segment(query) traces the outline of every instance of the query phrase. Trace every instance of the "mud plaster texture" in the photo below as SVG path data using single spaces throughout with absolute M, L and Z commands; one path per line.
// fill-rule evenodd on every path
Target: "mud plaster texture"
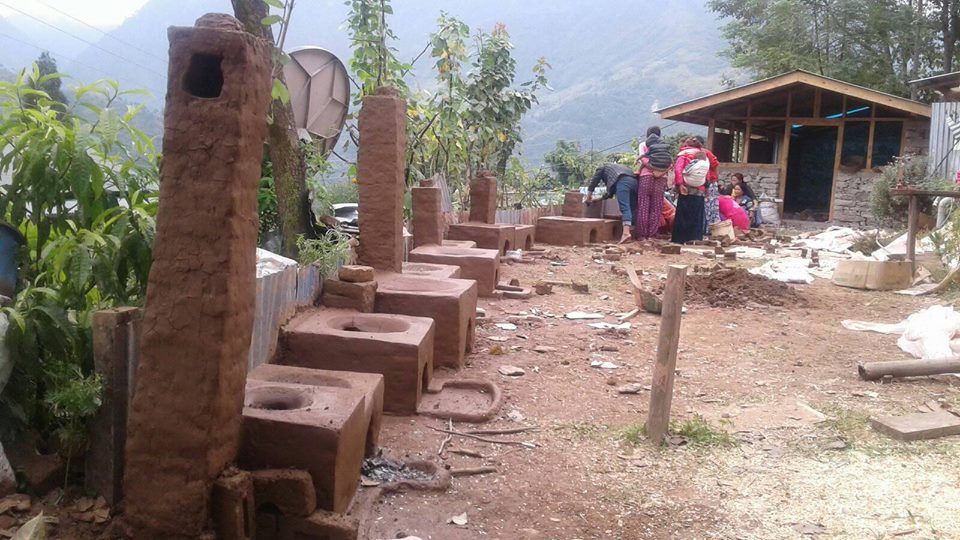
M 134 538 L 196 538 L 207 528 L 212 483 L 234 459 L 239 442 L 247 357 L 253 321 L 255 282 L 254 269 L 258 227 L 257 192 L 271 83 L 271 57 L 266 43 L 246 33 L 199 27 L 169 29 L 170 56 L 159 208 L 143 325 L 144 333 L 136 389 L 129 418 L 125 476 L 127 525 Z M 194 95 L 216 87 L 217 68 L 199 69 L 203 58 L 219 60 L 223 83 L 218 96 L 205 98 Z M 199 82 L 188 77 L 192 59 Z
M 520 249 L 525 251 L 533 249 L 535 242 L 535 225 L 515 225 L 515 240 L 514 249 Z
M 384 383 L 382 375 L 344 371 L 333 371 L 272 364 L 265 364 L 256 368 L 248 375 L 248 379 L 269 382 L 278 382 L 323 387 L 344 393 L 361 393 L 365 396 L 364 407 L 364 419 L 367 434 L 365 455 L 369 457 L 374 455 L 379 445 L 379 435 L 382 422 L 384 397 Z
M 283 333 L 283 353 L 280 363 L 308 368 L 352 371 L 382 374 L 384 379 L 384 411 L 397 414 L 415 414 L 422 394 L 428 386 L 433 369 L 434 323 L 432 319 L 402 315 L 356 313 L 338 310 L 316 310 L 303 313 L 288 324 Z
M 568 217 L 581 218 L 585 217 L 585 206 L 583 203 L 583 195 L 578 191 L 571 191 L 564 194 L 564 201 L 562 209 L 562 216 Z
M 493 224 L 496 220 L 497 198 L 497 178 L 489 171 L 482 171 L 479 175 L 471 180 L 469 186 L 470 206 L 469 217 L 469 221 L 482 223 Z
M 243 435 L 238 460 L 239 464 L 247 470 L 268 469 L 297 469 L 309 472 L 316 490 L 318 508 L 336 512 L 346 512 L 358 487 L 367 432 L 365 397 L 362 392 L 342 392 L 330 388 L 289 383 L 269 382 L 248 379 L 246 385 L 246 405 L 243 410 Z
M 515 226 L 510 224 L 490 224 L 469 222 L 451 225 L 448 232 L 448 237 L 452 240 L 465 240 L 474 241 L 479 248 L 496 250 L 503 255 L 509 250 L 515 249 L 516 243 Z
M 426 245 L 441 245 L 443 241 L 444 229 L 444 223 L 441 208 L 441 190 L 436 187 L 425 187 L 421 186 L 411 188 L 413 219 L 413 230 L 414 246 L 418 247 Z
M 536 228 L 536 237 L 540 243 L 555 245 L 580 246 L 587 244 L 599 242 L 603 237 L 605 224 L 603 220 L 586 218 L 576 218 L 564 216 L 550 216 L 538 218 Z
M 405 101 L 398 97 L 394 89 L 382 88 L 375 94 L 364 98 L 359 117 L 360 142 L 358 150 L 358 177 L 360 217 L 360 244 L 358 253 L 359 263 L 381 270 L 401 272 L 403 259 L 402 222 L 406 140 Z
M 423 246 L 410 251 L 408 258 L 410 262 L 460 266 L 462 279 L 475 279 L 479 296 L 484 297 L 492 296 L 499 278 L 500 258 L 500 252 L 494 249 L 464 248 L 437 246 Z
M 442 279 L 387 273 L 378 273 L 377 277 L 379 284 L 376 303 L 376 311 L 382 313 L 392 313 L 433 318 L 435 325 L 434 350 L 434 367 L 447 367 L 455 369 L 462 367 L 465 354 L 473 348 L 478 290 L 477 282 L 469 279 Z

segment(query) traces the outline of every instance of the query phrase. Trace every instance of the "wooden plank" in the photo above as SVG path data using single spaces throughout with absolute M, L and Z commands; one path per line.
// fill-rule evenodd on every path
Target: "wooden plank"
M 812 116 L 815 118 L 821 118 L 822 95 L 822 91 L 820 88 L 816 88 L 814 98 L 813 112 Z
M 932 110 L 929 105 L 904 98 L 894 96 L 800 70 L 763 80 L 668 107 L 657 111 L 663 119 L 671 120 L 712 107 L 754 96 L 796 84 L 802 84 L 814 87 L 818 90 L 829 90 L 893 109 L 927 118 L 931 118 Z M 815 110 L 815 116 L 819 116 L 819 101 Z
M 779 175 L 778 194 L 777 198 L 783 201 L 787 182 L 787 174 L 789 163 L 789 156 L 790 142 L 792 134 L 792 123 L 788 122 L 785 125 L 782 146 L 782 153 L 779 165 L 780 170 Z M 780 214 L 783 215 L 784 203 L 782 202 L 778 204 Z
M 842 124 L 838 127 L 837 138 L 837 145 L 835 151 L 835 157 L 829 207 L 828 220 L 833 221 L 835 195 L 837 184 L 837 179 L 840 162 L 842 155 L 842 151 L 844 132 L 844 125 Z
M 716 120 L 711 118 L 708 122 L 708 128 L 706 144 L 708 149 L 712 150 L 715 138 Z
M 749 157 L 750 141 L 752 133 L 752 122 L 748 119 L 746 126 L 744 137 L 741 159 L 742 163 L 749 163 Z
M 867 150 L 865 167 L 868 169 L 872 168 L 873 149 L 875 133 L 875 128 L 876 122 L 872 120 L 870 121 L 867 145 Z M 901 140 L 901 152 L 903 147 Z M 900 131 L 903 133 L 904 129 Z
M 938 438 L 960 434 L 960 418 L 945 409 L 928 413 L 918 413 L 900 416 L 883 416 L 870 419 L 870 423 L 875 430 L 902 441 L 912 441 Z
M 872 90 L 840 81 L 801 71 L 798 76 L 798 81 L 802 83 L 812 85 L 824 90 L 828 90 L 851 96 L 862 100 L 883 105 L 895 109 L 930 118 L 931 114 L 931 107 L 926 104 Z
M 646 425 L 647 437 L 656 445 L 661 444 L 668 430 L 680 333 L 682 307 L 687 269 L 686 265 L 671 265 L 668 269 L 663 305 L 656 360 L 653 371 L 649 412 Z

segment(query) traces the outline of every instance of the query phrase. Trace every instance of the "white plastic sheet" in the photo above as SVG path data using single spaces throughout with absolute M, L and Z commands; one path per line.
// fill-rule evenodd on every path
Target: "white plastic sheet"
M 840 322 L 845 328 L 857 331 L 869 331 L 900 336 L 897 343 L 902 350 L 917 358 L 929 360 L 939 360 L 955 358 L 960 354 L 960 313 L 955 312 L 952 306 L 935 305 L 915 313 L 899 323 L 889 324 L 847 320 Z
M 846 227 L 832 226 L 821 232 L 814 235 L 802 237 L 794 242 L 794 245 L 824 251 L 828 251 L 840 253 L 848 251 L 851 246 L 859 239 L 863 232 Z
M 781 282 L 790 283 L 810 284 L 814 281 L 814 277 L 810 274 L 809 267 L 810 262 L 806 259 L 794 257 L 770 261 L 759 267 L 750 269 L 751 274 L 764 276 Z
M 290 267 L 297 267 L 297 262 L 293 260 L 257 247 L 256 277 L 259 278 L 280 272 Z

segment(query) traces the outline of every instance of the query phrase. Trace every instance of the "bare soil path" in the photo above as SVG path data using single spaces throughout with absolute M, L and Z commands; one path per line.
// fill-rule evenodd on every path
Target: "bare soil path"
M 507 397 L 499 418 L 479 428 L 509 428 L 536 425 L 537 431 L 503 437 L 536 443 L 536 448 L 494 445 L 454 436 L 446 448 L 476 451 L 482 459 L 446 452 L 442 464 L 454 468 L 495 466 L 498 473 L 457 478 L 447 493 L 411 492 L 384 496 L 371 508 L 369 538 L 384 539 L 414 535 L 424 539 L 753 538 L 960 538 L 960 438 L 905 444 L 875 434 L 866 422 L 870 414 L 912 412 L 931 399 L 960 406 L 960 380 L 949 375 L 872 384 L 857 379 L 858 361 L 903 359 L 894 337 L 843 330 L 841 319 L 894 322 L 938 300 L 842 289 L 820 278 L 812 285 L 791 286 L 800 298 L 775 307 L 752 301 L 736 309 L 690 303 L 683 321 L 673 411 L 678 422 L 702 416 L 725 444 L 702 446 L 691 444 L 655 449 L 637 438 L 648 406 L 649 392 L 622 396 L 616 388 L 630 382 L 649 385 L 659 322 L 656 315 L 640 314 L 626 334 L 589 328 L 588 321 L 564 320 L 562 314 L 576 310 L 603 313 L 607 322 L 633 307 L 626 276 L 611 272 L 611 266 L 634 266 L 653 287 L 669 263 L 712 264 L 698 255 L 633 254 L 616 263 L 595 263 L 590 248 L 553 248 L 566 266 L 552 266 L 548 260 L 503 267 L 502 280 L 517 278 L 527 287 L 539 279 L 577 279 L 590 283 L 588 295 L 554 286 L 554 294 L 525 300 L 480 301 L 488 317 L 478 329 L 475 351 L 458 377 L 495 379 Z M 444 435 L 426 426 L 444 427 L 442 420 L 393 416 L 385 421 L 381 441 L 390 456 L 435 460 Z M 520 366 L 526 374 L 510 378 L 497 373 L 502 365 Z M 591 368 L 591 360 L 611 361 L 617 369 Z M 500 330 L 494 323 L 516 321 L 516 331 Z M 449 518 L 466 513 L 466 525 L 448 524 Z M 827 416 L 821 422 L 806 406 Z M 554 349 L 543 353 L 533 351 L 538 345 Z M 521 321 L 521 312 L 539 317 Z M 461 431 L 478 426 L 454 424 Z

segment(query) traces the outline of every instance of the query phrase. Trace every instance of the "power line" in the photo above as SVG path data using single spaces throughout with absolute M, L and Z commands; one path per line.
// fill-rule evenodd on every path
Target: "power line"
M 87 44 L 115 57 L 119 59 L 141 68 L 153 74 L 161 77 L 165 77 L 165 75 L 150 68 L 106 49 L 95 43 L 78 36 L 70 32 L 17 8 L 0 1 L 0 6 L 4 6 L 45 25 L 50 27 Z
M 110 78 L 112 75 L 96 67 L 78 61 L 48 48 L 41 47 L 35 44 L 4 33 L 0 32 L 0 36 L 23 44 L 34 48 L 44 52 L 49 52 L 54 54 L 61 58 L 85 67 L 100 73 Z
M 143 49 L 133 44 L 100 29 L 72 15 L 46 3 L 41 0 L 34 0 L 35 2 L 44 6 L 85 26 L 105 36 L 154 58 L 166 62 L 166 59 Z

